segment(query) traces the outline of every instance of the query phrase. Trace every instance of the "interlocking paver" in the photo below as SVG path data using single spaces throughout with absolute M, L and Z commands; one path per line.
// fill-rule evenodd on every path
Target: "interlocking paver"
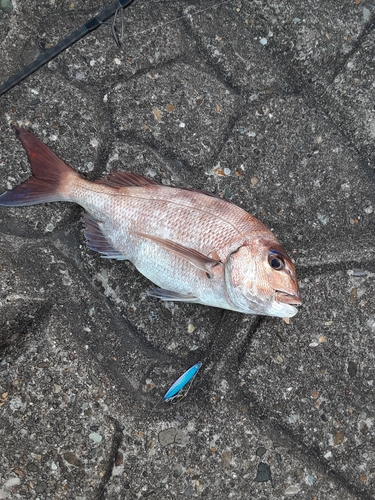
M 373 62 L 374 8 L 370 2 L 229 2 L 221 4 L 135 0 L 124 12 L 125 37 L 121 49 L 115 45 L 108 26 L 102 26 L 0 99 L 0 191 L 24 181 L 31 171 L 25 155 L 9 126 L 13 120 L 32 131 L 68 163 L 92 180 L 116 170 L 133 170 L 165 184 L 205 189 L 230 199 L 272 227 L 295 261 L 305 304 L 288 324 L 278 318 L 248 316 L 192 304 L 164 303 L 144 295 L 150 284 L 130 263 L 104 260 L 85 246 L 79 206 L 63 203 L 0 209 L 0 498 L 65 499 L 190 498 L 328 499 L 352 500 L 373 498 L 375 479 L 374 431 L 375 399 L 373 394 L 375 313 L 374 298 L 374 108 Z M 0 80 L 5 80 L 98 12 L 104 3 L 93 8 L 91 2 L 13 2 L 0 3 Z M 187 397 L 176 405 L 161 402 L 162 396 L 178 376 L 199 360 L 204 363 Z

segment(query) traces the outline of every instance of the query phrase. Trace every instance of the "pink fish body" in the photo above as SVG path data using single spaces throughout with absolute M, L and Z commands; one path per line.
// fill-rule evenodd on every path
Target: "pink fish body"
M 151 295 L 167 300 L 191 302 L 232 310 L 248 314 L 259 314 L 283 317 L 293 317 L 297 311 L 295 306 L 301 303 L 299 288 L 293 264 L 273 233 L 258 220 L 232 203 L 207 193 L 160 185 L 137 174 L 126 172 L 116 172 L 95 182 L 87 181 L 56 156 L 49 148 L 26 130 L 15 127 L 17 134 L 26 150 L 34 175 L 20 185 L 0 195 L 0 205 L 7 206 L 29 205 L 53 201 L 68 201 L 77 203 L 85 209 L 85 234 L 90 248 L 101 253 L 103 257 L 130 260 L 142 274 L 159 287 L 153 289 Z

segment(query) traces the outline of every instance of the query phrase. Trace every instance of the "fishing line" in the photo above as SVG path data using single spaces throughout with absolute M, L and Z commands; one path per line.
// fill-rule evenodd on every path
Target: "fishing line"
M 138 32 L 131 34 L 124 38 L 126 38 L 126 39 L 154 31 L 160 28 L 176 22 L 186 18 L 192 17 L 193 16 L 213 9 L 224 4 L 226 4 L 234 1 L 232 0 L 225 0 L 216 4 L 215 4 L 203 9 L 192 12 L 194 13 L 189 13 L 174 19 L 166 22 Z
M 10 79 L 0 86 L 0 97 L 20 83 L 28 77 L 92 31 L 96 29 L 114 15 L 114 19 L 111 25 L 111 32 L 117 46 L 121 48 L 121 44 L 123 37 L 123 9 L 131 4 L 133 0 L 117 0 L 116 2 L 102 11 L 97 15 L 56 45 L 48 50 L 34 61 L 25 67 L 18 73 L 10 78 Z M 148 29 L 128 35 L 125 39 L 129 39 L 155 30 L 188 17 L 205 12 L 219 6 L 232 2 L 234 0 L 225 0 L 200 10 L 179 17 Z M 121 10 L 121 36 L 118 35 L 115 26 L 116 18 L 119 10 Z

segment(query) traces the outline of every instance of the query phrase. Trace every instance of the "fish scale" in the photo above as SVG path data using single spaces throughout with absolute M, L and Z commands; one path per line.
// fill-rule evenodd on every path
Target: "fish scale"
M 254 218 L 244 212 L 247 217 L 245 222 L 242 214 L 233 220 L 231 224 L 219 217 L 223 211 L 225 215 L 228 202 L 207 197 L 208 207 L 199 207 L 196 194 L 176 188 L 178 196 L 174 194 L 173 200 L 166 199 L 171 188 L 160 186 L 149 186 L 150 200 L 138 200 L 135 194 L 130 193 L 124 200 L 124 212 L 133 223 L 132 230 L 137 231 L 139 227 L 143 227 L 145 231 L 164 237 L 170 237 L 177 241 L 181 240 L 186 245 L 198 245 L 202 252 L 222 249 L 228 242 L 241 235 L 248 234 L 253 230 L 252 226 Z M 193 199 L 186 203 L 186 192 Z M 133 221 L 132 213 L 136 215 Z M 189 219 L 189 226 L 185 223 Z M 195 229 L 192 233 L 191 226 Z M 137 190 L 131 187 L 131 191 Z M 175 211 L 177 205 L 179 210 Z M 151 189 L 155 193 L 150 193 Z

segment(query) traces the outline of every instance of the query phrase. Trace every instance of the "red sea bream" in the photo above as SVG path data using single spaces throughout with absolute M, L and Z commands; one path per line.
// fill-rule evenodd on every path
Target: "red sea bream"
M 160 185 L 136 173 L 116 172 L 94 182 L 87 181 L 60 159 L 44 144 L 33 135 L 22 128 L 14 127 L 26 151 L 33 171 L 33 176 L 12 190 L 4 192 L 0 197 L 0 206 L 20 206 L 56 201 L 67 201 L 77 203 L 85 209 L 85 233 L 89 248 L 101 253 L 103 257 L 130 260 L 140 272 L 156 285 L 151 294 L 165 300 L 192 302 L 237 311 L 242 313 L 286 317 L 294 316 L 301 301 L 294 265 L 273 233 L 258 220 L 236 205 L 208 193 Z

